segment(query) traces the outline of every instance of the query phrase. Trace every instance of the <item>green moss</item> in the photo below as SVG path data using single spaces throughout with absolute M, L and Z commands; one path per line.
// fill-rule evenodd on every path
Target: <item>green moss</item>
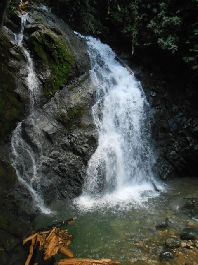
M 33 50 L 40 64 L 46 69 L 46 68 L 50 70 L 50 76 L 44 84 L 43 90 L 45 97 L 49 98 L 55 94 L 59 90 L 61 86 L 67 84 L 67 83 L 74 68 L 75 63 L 74 58 L 71 52 L 68 47 L 66 41 L 62 37 L 57 35 L 51 31 L 46 29 L 44 30 L 40 30 L 33 33 L 31 37 L 31 41 L 33 48 Z
M 82 122 L 82 118 L 85 112 L 85 106 L 80 105 L 82 106 L 77 106 L 70 108 L 65 112 L 66 111 L 60 112 L 57 116 L 57 120 L 68 130 L 74 129 L 76 127 L 83 127 Z
M 8 9 L 7 13 L 9 17 L 13 15 L 14 15 L 17 10 L 19 3 L 18 4 L 16 0 L 10 0 L 8 7 Z

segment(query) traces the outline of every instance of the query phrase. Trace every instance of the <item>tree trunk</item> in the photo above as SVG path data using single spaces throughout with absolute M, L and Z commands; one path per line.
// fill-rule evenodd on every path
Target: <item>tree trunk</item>
M 2 27 L 3 23 L 3 21 L 5 14 L 6 9 L 8 5 L 9 0 L 0 0 L 0 27 Z

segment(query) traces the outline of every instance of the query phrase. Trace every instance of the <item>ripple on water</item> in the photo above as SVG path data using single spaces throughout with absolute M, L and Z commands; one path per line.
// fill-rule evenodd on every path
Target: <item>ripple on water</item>
M 37 218 L 37 225 L 42 227 L 56 220 L 61 220 L 76 216 L 77 218 L 75 225 L 68 228 L 70 233 L 74 236 L 73 246 L 73 250 L 77 257 L 102 258 L 111 258 L 115 260 L 119 260 L 124 264 L 132 264 L 137 260 L 152 261 L 148 264 L 158 264 L 160 252 L 162 251 L 166 239 L 174 236 L 178 237 L 180 233 L 187 223 L 192 222 L 197 225 L 198 222 L 194 221 L 190 211 L 186 211 L 183 207 L 184 198 L 198 198 L 197 179 L 188 179 L 183 178 L 167 183 L 166 191 L 154 196 L 146 196 L 147 199 L 141 203 L 132 202 L 129 207 L 122 207 L 122 204 L 115 204 L 107 208 L 108 204 L 100 204 L 103 206 L 97 207 L 97 201 L 94 208 L 93 204 L 91 210 L 80 209 L 83 205 L 78 204 L 76 208 L 76 203 L 54 202 L 51 208 L 56 211 L 56 215 L 50 218 L 43 215 Z M 159 224 L 165 221 L 168 217 L 168 229 L 159 230 L 154 227 Z

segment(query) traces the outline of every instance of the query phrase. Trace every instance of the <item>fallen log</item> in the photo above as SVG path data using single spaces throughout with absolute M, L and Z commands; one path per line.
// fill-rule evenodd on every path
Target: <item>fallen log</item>
M 30 265 L 31 260 L 34 254 L 34 251 L 37 247 L 43 256 L 43 260 L 46 261 L 58 254 L 61 254 L 68 258 L 58 262 L 57 265 L 119 265 L 119 262 L 113 262 L 112 260 L 108 259 L 94 260 L 96 259 L 80 259 L 74 258 L 74 254 L 72 252 L 69 248 L 71 244 L 72 240 L 72 236 L 67 231 L 60 228 L 54 227 L 55 224 L 48 226 L 49 230 L 45 231 L 40 231 L 30 236 L 23 240 L 24 245 L 29 243 L 29 254 L 25 263 L 25 265 Z M 76 219 L 71 217 L 71 219 L 64 221 L 56 223 L 60 226 L 70 224 Z
M 115 262 L 110 259 L 103 259 L 99 260 L 91 259 L 84 259 L 72 258 L 70 259 L 65 259 L 58 262 L 57 265 L 120 265 L 120 263 L 119 262 Z

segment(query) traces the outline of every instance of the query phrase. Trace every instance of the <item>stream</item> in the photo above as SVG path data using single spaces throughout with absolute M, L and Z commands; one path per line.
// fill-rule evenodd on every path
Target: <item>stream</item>
M 159 257 L 160 253 L 163 249 L 166 238 L 174 237 L 179 238 L 182 230 L 189 223 L 194 226 L 198 226 L 198 209 L 193 209 L 189 203 L 192 198 L 198 198 L 198 191 L 194 187 L 198 185 L 198 179 L 183 178 L 182 180 L 177 179 L 170 181 L 166 184 L 166 193 L 161 193 L 159 197 L 149 198 L 141 204 L 136 202 L 130 203 L 124 209 L 118 205 L 112 207 L 96 208 L 89 210 L 76 208 L 76 205 L 71 203 L 57 202 L 51 205 L 51 209 L 57 213 L 53 216 L 39 215 L 35 221 L 36 226 L 40 228 L 57 221 L 67 219 L 73 216 L 77 217 L 75 224 L 68 227 L 69 232 L 74 236 L 72 247 L 73 251 L 77 257 L 86 258 L 109 258 L 120 261 L 124 265 L 129 265 L 138 260 L 150 262 L 147 264 L 159 264 Z M 156 229 L 156 225 L 165 224 L 167 219 L 168 225 L 165 229 Z

